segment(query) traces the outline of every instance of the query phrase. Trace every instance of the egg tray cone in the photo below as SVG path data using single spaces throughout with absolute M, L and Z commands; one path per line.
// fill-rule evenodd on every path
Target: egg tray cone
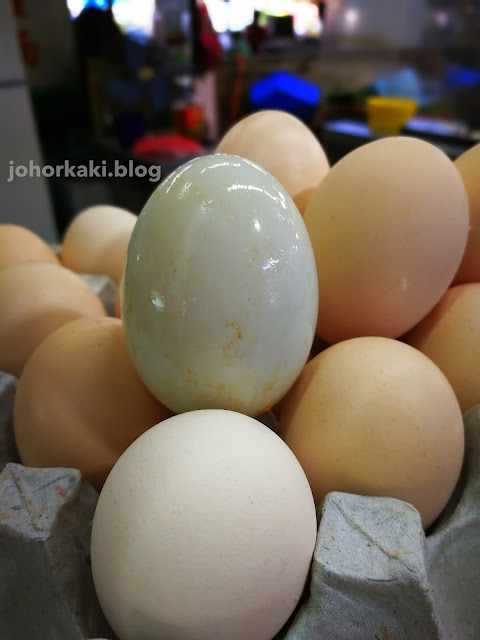
M 411 505 L 395 499 L 364 497 L 342 493 L 329 493 L 323 504 L 309 588 L 297 613 L 275 640 L 479 640 L 480 630 L 480 406 L 472 409 L 464 418 L 466 430 L 466 458 L 461 480 L 449 504 L 429 535 L 425 536 L 418 513 Z M 73 469 L 32 469 L 20 465 L 14 443 L 12 419 L 16 380 L 9 374 L 0 375 L 0 639 L 59 638 L 63 640 L 117 639 L 104 618 L 95 594 L 90 567 L 90 534 L 98 493 Z
M 80 274 L 80 276 L 91 288 L 98 296 L 103 304 L 108 315 L 113 317 L 115 308 L 116 287 L 112 280 L 107 275 Z

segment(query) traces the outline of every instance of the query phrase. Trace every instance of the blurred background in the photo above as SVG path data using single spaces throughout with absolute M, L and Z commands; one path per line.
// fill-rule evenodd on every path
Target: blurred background
M 76 212 L 92 204 L 115 204 L 139 213 L 155 185 L 146 177 L 117 178 L 53 176 L 7 182 L 10 164 L 62 165 L 67 159 L 73 166 L 120 162 L 127 166 L 160 164 L 164 176 L 190 157 L 212 152 L 225 130 L 244 115 L 263 108 L 281 108 L 301 118 L 319 137 L 332 164 L 355 147 L 383 134 L 402 133 L 431 141 L 454 158 L 480 140 L 480 0 L 203 0 L 0 0 L 0 220 L 24 224 L 51 241 L 61 235 Z M 414 106 L 398 116 L 391 129 L 375 117 L 372 99 L 401 98 Z

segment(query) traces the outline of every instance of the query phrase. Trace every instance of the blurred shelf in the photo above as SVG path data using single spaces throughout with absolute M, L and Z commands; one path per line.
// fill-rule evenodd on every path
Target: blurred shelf
M 419 138 L 437 146 L 453 160 L 470 148 L 476 143 L 476 139 L 462 123 L 451 121 L 423 118 L 414 118 L 402 129 L 402 135 Z M 348 153 L 358 147 L 381 137 L 373 132 L 364 122 L 346 119 L 333 119 L 325 122 L 319 136 L 331 163 L 335 163 Z

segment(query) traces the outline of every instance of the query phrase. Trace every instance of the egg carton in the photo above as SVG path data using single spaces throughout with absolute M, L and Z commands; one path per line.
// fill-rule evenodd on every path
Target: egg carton
M 465 415 L 466 441 L 466 459 L 459 486 L 432 532 L 425 536 L 419 514 L 410 504 L 394 499 L 357 496 L 343 493 L 330 493 L 319 511 L 320 522 L 309 587 L 300 608 L 276 640 L 476 640 L 480 637 L 480 431 L 480 406 Z M 90 564 L 90 533 L 98 494 L 75 469 L 34 469 L 21 466 L 15 447 L 12 420 L 17 380 L 8 374 L 0 374 L 0 622 L 0 639 L 17 640 L 43 638 L 64 640 L 117 639 L 101 612 L 94 589 Z
M 114 316 L 114 312 L 116 292 L 116 287 L 112 280 L 108 276 L 104 275 L 80 274 L 80 276 L 91 289 L 98 295 L 104 306 L 106 311 L 109 316 Z

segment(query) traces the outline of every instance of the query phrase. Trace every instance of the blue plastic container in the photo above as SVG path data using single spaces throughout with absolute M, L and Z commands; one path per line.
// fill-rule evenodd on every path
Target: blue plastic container
M 321 88 L 288 72 L 280 71 L 271 74 L 253 84 L 250 90 L 250 103 L 255 110 L 274 109 L 288 112 L 307 123 L 311 121 L 314 115 L 315 111 L 321 100 Z
M 480 85 L 480 73 L 478 70 L 470 68 L 458 68 L 450 70 L 446 73 L 446 79 L 447 87 L 452 90 L 466 88 L 472 88 Z

